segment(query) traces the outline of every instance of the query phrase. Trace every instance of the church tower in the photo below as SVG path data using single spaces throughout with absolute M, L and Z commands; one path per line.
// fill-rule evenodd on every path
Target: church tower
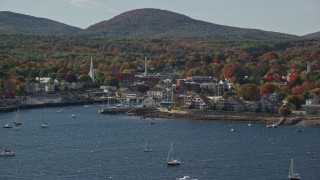
M 309 63 L 308 62 L 307 69 L 307 73 L 311 73 L 311 68 Z
M 94 82 L 95 82 L 94 74 L 93 67 L 93 62 L 91 57 L 91 59 L 90 70 L 88 75 L 91 77 L 93 83 Z
M 144 76 L 147 76 L 147 57 L 145 57 L 145 69 Z

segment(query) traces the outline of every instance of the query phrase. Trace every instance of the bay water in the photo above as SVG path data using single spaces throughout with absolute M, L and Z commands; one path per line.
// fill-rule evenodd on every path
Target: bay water
M 119 115 L 106 115 L 98 113 L 99 107 L 94 104 L 89 107 L 78 106 L 55 108 L 31 109 L 22 109 L 19 113 L 19 118 L 22 124 L 19 130 L 7 129 L 0 129 L 1 140 L 6 135 L 6 147 L 16 152 L 16 157 L 0 157 L 0 179 L 83 179 L 148 180 L 173 180 L 179 177 L 188 176 L 202 180 L 231 180 L 235 179 L 256 180 L 263 180 L 288 179 L 288 174 L 291 158 L 294 158 L 295 168 L 302 178 L 308 180 L 318 180 L 320 176 L 320 128 L 313 126 L 306 127 L 292 126 L 280 126 L 274 129 L 266 128 L 264 124 L 232 123 L 228 122 L 175 119 L 142 118 L 133 116 Z M 181 161 L 181 165 L 174 167 L 167 166 L 166 161 L 172 139 L 174 143 L 174 156 Z M 12 123 L 13 112 L 0 114 L 0 120 L 1 126 Z M 146 141 L 152 152 L 143 152 Z M 44 121 L 48 123 L 49 128 L 40 128 Z M 76 114 L 77 118 L 71 118 L 71 114 Z M 303 127 L 304 132 L 296 132 Z M 60 112 L 56 112 L 60 109 L 64 109 Z

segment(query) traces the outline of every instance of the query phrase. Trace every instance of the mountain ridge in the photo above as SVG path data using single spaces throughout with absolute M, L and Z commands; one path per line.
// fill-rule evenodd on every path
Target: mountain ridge
M 311 33 L 304 35 L 303 36 L 303 37 L 308 38 L 320 38 L 320 31 L 312 33 Z
M 201 38 L 221 40 L 250 39 L 260 40 L 273 39 L 286 39 L 297 38 L 298 36 L 288 34 L 265 31 L 256 29 L 242 28 L 220 25 L 199 20 L 196 20 L 184 15 L 165 10 L 150 8 L 146 8 L 142 9 L 136 9 L 122 13 L 108 20 L 105 20 L 90 26 L 81 32 L 84 34 L 89 34 L 89 36 L 100 36 L 123 37 L 135 38 L 139 37 L 158 38 Z
M 81 28 L 76 27 L 72 26 L 52 20 L 44 18 L 27 15 L 8 11 L 1 11 L 0 14 L 0 33 L 5 34 L 18 34 L 41 35 L 54 36 L 59 35 L 63 36 L 70 35 L 80 32 Z
M 277 32 L 267 31 L 256 29 L 235 27 L 216 24 L 200 20 L 193 19 L 185 15 L 166 10 L 150 8 L 132 10 L 122 13 L 108 20 L 105 20 L 92 25 L 85 29 L 83 29 L 48 19 L 21 14 L 7 11 L 0 11 L 0 34 L 24 34 L 54 36 L 76 36 L 94 38 L 98 37 L 107 38 L 181 38 L 202 39 L 225 40 L 278 40 L 300 38 L 308 38 L 313 37 L 314 32 L 311 35 L 299 36 Z

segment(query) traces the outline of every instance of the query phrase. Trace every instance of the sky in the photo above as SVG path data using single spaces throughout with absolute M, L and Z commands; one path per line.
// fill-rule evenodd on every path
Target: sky
M 251 28 L 297 35 L 303 35 L 315 32 L 320 31 L 320 0 L 0 0 L 0 11 L 9 11 L 33 16 L 46 18 L 84 29 L 92 25 L 101 21 L 110 19 L 124 12 L 136 9 L 147 8 L 153 8 L 171 11 L 185 15 L 195 19 L 217 24 L 245 28 Z

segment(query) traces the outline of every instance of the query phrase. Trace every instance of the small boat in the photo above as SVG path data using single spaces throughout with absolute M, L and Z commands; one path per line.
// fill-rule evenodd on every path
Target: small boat
M 15 152 L 14 151 L 5 149 L 5 150 L 0 152 L 0 157 L 6 157 L 15 156 Z
M 7 124 L 3 126 L 5 132 L 4 133 L 3 139 L 1 145 L 2 145 L 1 149 L 2 148 L 4 149 L 0 151 L 0 157 L 6 157 L 15 156 L 15 152 L 11 150 L 6 149 L 6 143 L 7 133 L 7 129 L 12 128 L 12 127 Z
M 135 111 L 131 110 L 129 112 L 128 110 L 125 114 L 128 116 L 135 116 L 136 115 Z
M 173 141 L 172 139 L 168 154 L 167 159 L 167 165 L 171 166 L 175 166 L 180 165 L 181 162 L 178 160 L 173 158 L 173 154 L 174 156 L 173 151 L 174 153 L 173 148 Z
M 291 162 L 289 170 L 288 177 L 290 180 L 300 180 L 301 179 L 298 173 L 294 172 L 294 168 L 293 159 L 291 159 Z
M 152 150 L 150 147 L 149 149 L 146 141 L 144 148 L 144 152 L 151 152 Z
M 271 124 L 267 125 L 266 124 L 266 128 L 277 128 L 277 125 Z
M 194 179 L 189 176 L 185 176 L 181 178 L 176 178 L 176 180 L 197 180 L 199 179 Z
M 19 121 L 19 107 L 16 112 L 14 112 L 13 120 L 12 121 L 14 125 L 15 128 L 17 128 L 21 125 L 23 124 Z
M 59 113 L 63 111 L 63 109 L 60 109 L 55 112 L 58 112 Z
M 71 117 L 72 118 L 76 118 L 78 116 L 76 114 L 72 114 Z
M 304 129 L 300 128 L 302 129 L 298 129 L 294 131 L 296 132 L 293 133 L 304 132 Z
M 8 124 L 7 124 L 2 127 L 4 128 L 14 128 Z
M 48 124 L 45 122 L 44 121 L 41 125 L 41 128 L 48 128 Z

